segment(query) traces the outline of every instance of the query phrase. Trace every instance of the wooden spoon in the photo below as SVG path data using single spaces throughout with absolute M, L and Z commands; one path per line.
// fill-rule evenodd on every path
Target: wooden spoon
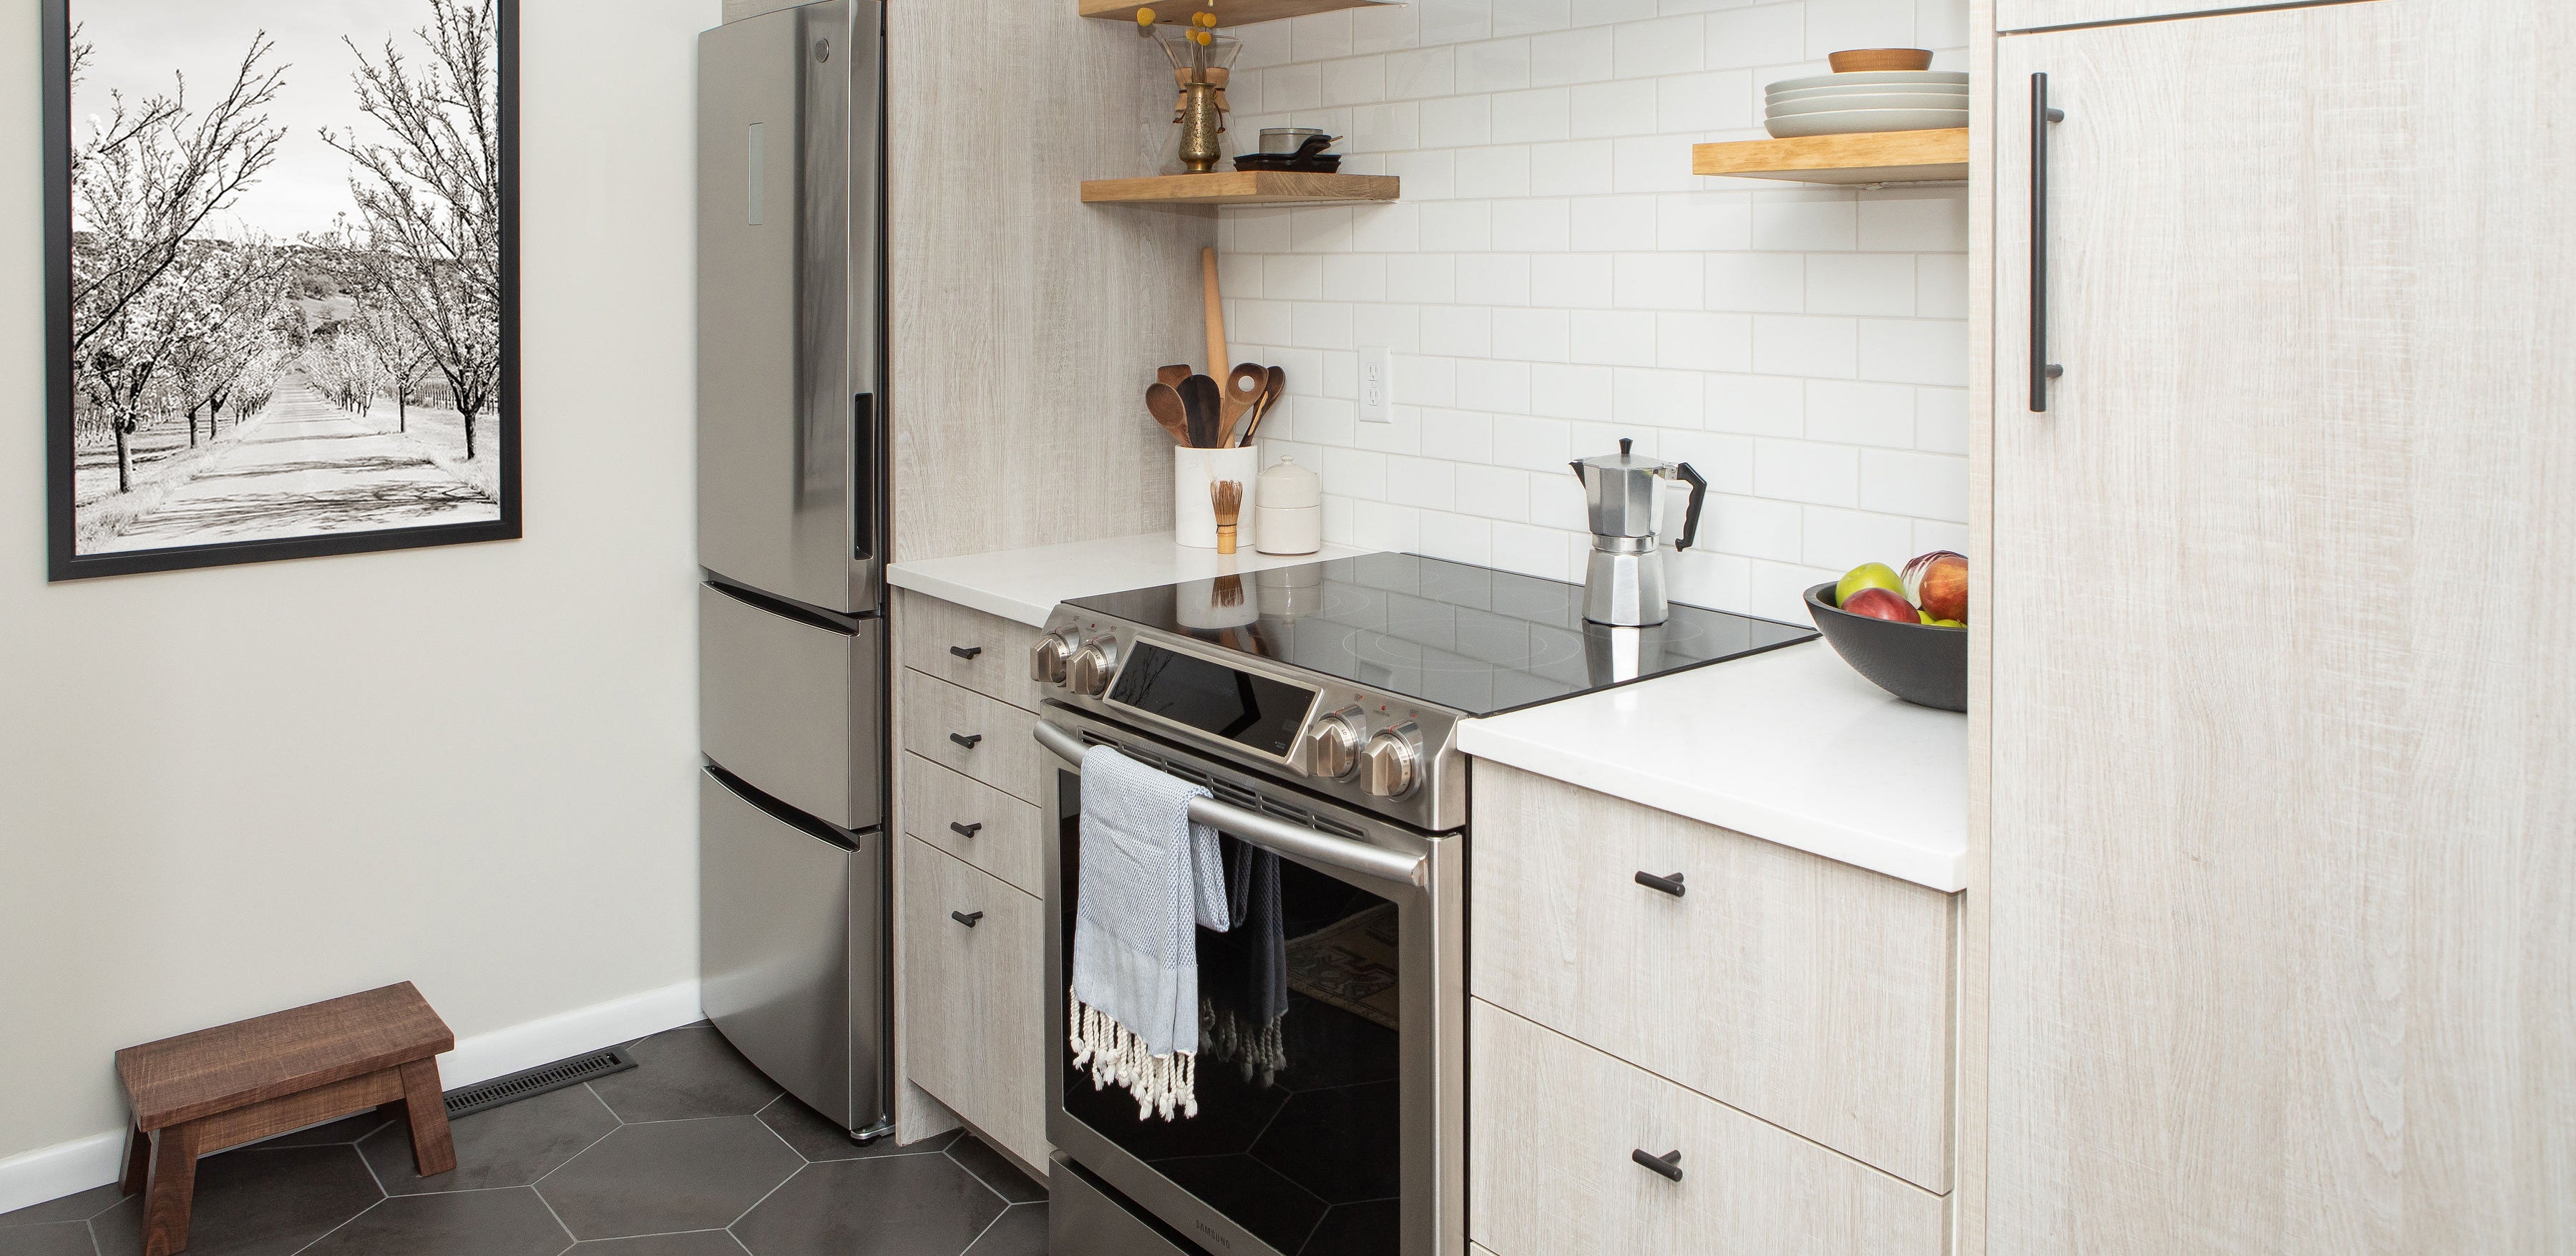
M 1188 364 L 1166 365 L 1158 369 L 1157 375 L 1159 383 L 1176 388 L 1194 372 Z
M 1191 375 L 1178 390 L 1185 407 L 1190 444 L 1196 448 L 1215 448 L 1220 422 L 1222 395 L 1220 387 L 1213 378 L 1205 375 Z
M 1272 366 L 1265 371 L 1265 385 L 1260 399 L 1253 412 L 1251 421 L 1235 443 L 1239 446 L 1249 446 L 1254 439 L 1259 426 L 1284 394 L 1286 377 L 1283 368 Z
M 1232 447 L 1238 428 L 1238 422 L 1245 413 L 1256 408 L 1266 389 L 1267 379 L 1265 368 L 1248 362 L 1237 365 L 1227 379 L 1219 443 L 1220 447 Z
M 1149 387 L 1146 396 L 1147 409 L 1160 426 L 1170 434 L 1179 445 L 1188 446 L 1192 444 L 1186 406 L 1180 393 L 1170 384 L 1158 382 Z

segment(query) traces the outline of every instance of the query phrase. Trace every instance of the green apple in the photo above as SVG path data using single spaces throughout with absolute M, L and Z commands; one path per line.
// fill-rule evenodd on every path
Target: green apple
M 1836 587 L 1836 606 L 1845 606 L 1854 595 L 1864 589 L 1877 588 L 1888 590 L 1901 599 L 1905 598 L 1905 586 L 1902 578 L 1894 569 L 1883 563 L 1872 562 L 1853 568 L 1841 578 Z

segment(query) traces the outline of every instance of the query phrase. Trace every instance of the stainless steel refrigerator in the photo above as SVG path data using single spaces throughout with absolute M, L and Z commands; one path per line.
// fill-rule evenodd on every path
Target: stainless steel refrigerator
M 888 650 L 882 565 L 886 532 L 883 242 L 883 16 L 878 0 L 829 0 L 728 23 L 701 36 L 699 95 L 698 549 L 701 568 L 701 935 L 704 1008 L 727 1039 L 788 1092 L 864 1139 L 890 1130 L 892 1064 L 888 919 L 891 868 L 886 823 Z

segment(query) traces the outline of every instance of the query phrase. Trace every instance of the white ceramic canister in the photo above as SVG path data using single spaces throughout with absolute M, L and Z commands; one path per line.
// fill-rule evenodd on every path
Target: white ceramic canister
M 1258 536 L 1257 517 L 1259 457 L 1256 446 L 1203 449 L 1175 446 L 1175 539 L 1180 545 L 1214 549 L 1218 543 L 1212 494 L 1215 483 L 1229 479 L 1243 485 L 1236 535 L 1239 550 L 1253 548 Z
M 1278 555 L 1303 555 L 1318 552 L 1322 542 L 1322 488 L 1319 474 L 1286 456 L 1259 475 L 1259 553 Z

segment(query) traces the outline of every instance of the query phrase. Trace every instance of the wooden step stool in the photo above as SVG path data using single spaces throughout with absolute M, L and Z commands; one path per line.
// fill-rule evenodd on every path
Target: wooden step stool
M 416 1168 L 424 1178 L 454 1169 L 456 1161 L 434 1056 L 454 1048 L 454 1034 L 409 981 L 121 1050 L 115 1060 L 135 1115 L 122 1191 L 146 1190 L 144 1256 L 170 1256 L 187 1248 L 197 1157 L 374 1108 L 408 1121 Z

